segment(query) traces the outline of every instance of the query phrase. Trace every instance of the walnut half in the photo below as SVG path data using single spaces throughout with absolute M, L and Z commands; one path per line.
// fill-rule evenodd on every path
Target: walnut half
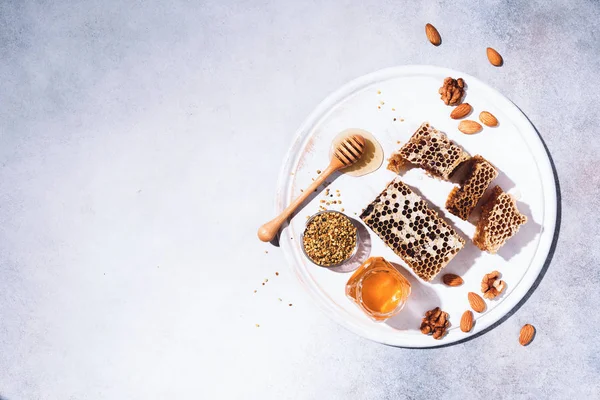
M 426 312 L 425 316 L 422 320 L 422 325 L 421 323 L 420 329 L 423 334 L 428 334 L 432 333 L 433 338 L 437 340 L 441 339 L 444 336 L 449 325 L 449 316 L 447 312 L 443 312 L 439 307 L 433 309 Z
M 494 299 L 496 297 L 504 290 L 506 286 L 505 282 L 499 279 L 500 275 L 499 271 L 494 271 L 485 275 L 483 278 L 481 285 L 481 290 L 484 295 L 484 298 L 490 299 Z
M 451 77 L 446 77 L 443 83 L 443 86 L 439 89 L 439 93 L 442 99 L 446 105 L 454 106 L 460 104 L 462 100 L 464 93 L 464 81 L 462 78 L 454 79 Z

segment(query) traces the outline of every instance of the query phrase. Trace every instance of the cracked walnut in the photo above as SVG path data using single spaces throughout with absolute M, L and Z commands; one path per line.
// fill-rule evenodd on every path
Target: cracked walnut
M 505 282 L 499 279 L 500 275 L 499 271 L 494 271 L 485 275 L 483 278 L 481 285 L 481 289 L 484 298 L 489 299 L 493 299 L 503 292 L 506 286 Z
M 442 99 L 446 105 L 454 106 L 460 104 L 462 100 L 464 93 L 464 81 L 462 78 L 454 79 L 452 77 L 448 77 L 444 79 L 443 86 L 439 89 L 439 93 Z
M 438 307 L 433 309 L 426 312 L 425 316 L 422 320 L 420 328 L 421 333 L 426 334 L 432 333 L 433 338 L 437 340 L 441 339 L 445 335 L 446 331 L 449 326 L 449 317 L 448 313 L 443 311 Z

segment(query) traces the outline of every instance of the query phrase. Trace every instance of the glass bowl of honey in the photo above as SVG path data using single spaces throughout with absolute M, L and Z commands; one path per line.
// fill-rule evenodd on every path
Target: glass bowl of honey
M 346 286 L 346 295 L 354 302 L 373 320 L 377 322 L 382 322 L 400 312 L 404 307 L 411 292 L 411 286 L 409 282 L 401 273 L 382 257 L 371 257 L 364 262 L 354 273 L 350 278 Z

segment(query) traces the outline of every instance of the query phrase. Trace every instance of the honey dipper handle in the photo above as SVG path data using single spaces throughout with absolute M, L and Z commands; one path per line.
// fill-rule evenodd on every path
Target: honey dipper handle
M 315 190 L 321 184 L 334 172 L 344 166 L 335 159 L 330 164 L 308 188 L 302 193 L 285 209 L 275 218 L 261 226 L 258 231 L 258 236 L 261 241 L 265 242 L 269 242 L 275 238 L 281 226 L 287 219 Z

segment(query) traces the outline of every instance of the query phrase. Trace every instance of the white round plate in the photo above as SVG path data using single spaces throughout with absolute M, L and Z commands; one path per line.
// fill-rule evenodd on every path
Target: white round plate
M 318 211 L 325 192 L 320 192 L 298 212 L 281 234 L 280 244 L 301 283 L 327 315 L 356 334 L 384 344 L 407 347 L 434 347 L 462 340 L 485 329 L 503 317 L 525 296 L 542 269 L 553 240 L 557 209 L 554 176 L 547 153 L 533 126 L 518 108 L 501 94 L 476 78 L 460 72 L 433 66 L 402 66 L 379 71 L 354 80 L 337 91 L 320 104 L 298 131 L 280 174 L 276 204 L 279 212 L 289 204 L 328 164 L 330 143 L 337 133 L 348 128 L 361 128 L 373 133 L 383 147 L 386 158 L 411 136 L 422 122 L 427 121 L 466 149 L 471 155 L 480 154 L 494 164 L 500 172 L 492 186 L 497 184 L 517 198 L 519 210 L 528 217 L 528 221 L 512 239 L 495 255 L 482 252 L 470 242 L 476 227 L 471 222 L 463 221 L 444 210 L 444 204 L 453 184 L 428 177 L 423 170 L 414 168 L 402 175 L 403 181 L 420 192 L 427 201 L 462 234 L 468 243 L 431 283 L 422 282 L 370 229 L 371 256 L 381 256 L 398 265 L 412 283 L 412 293 L 405 308 L 398 315 L 383 323 L 372 322 L 345 294 L 345 285 L 352 272 L 331 271 L 314 265 L 303 255 L 300 240 L 307 218 Z M 345 214 L 358 220 L 361 212 L 396 175 L 385 169 L 385 164 L 374 173 L 362 177 L 338 176 L 329 187 L 334 196 L 331 200 L 342 200 L 342 204 L 330 205 L 329 209 L 344 210 Z M 468 118 L 477 120 L 480 111 L 487 110 L 496 116 L 500 123 L 496 128 L 484 127 L 483 131 L 474 135 L 464 135 L 457 130 L 458 122 L 449 118 L 452 108 L 443 104 L 437 91 L 446 76 L 463 77 L 468 87 L 465 100 L 475 108 Z M 471 291 L 479 293 L 483 275 L 494 270 L 500 271 L 507 286 L 504 293 L 495 300 L 486 300 L 487 308 L 483 313 L 475 315 L 475 327 L 470 333 L 464 333 L 458 328 L 462 313 L 470 308 L 466 294 Z M 449 313 L 451 325 L 446 336 L 439 341 L 420 333 L 419 326 L 425 311 L 437 306 Z M 464 278 L 463 286 L 451 288 L 440 283 L 443 273 L 456 273 Z M 341 197 L 335 197 L 336 190 L 340 191 Z

